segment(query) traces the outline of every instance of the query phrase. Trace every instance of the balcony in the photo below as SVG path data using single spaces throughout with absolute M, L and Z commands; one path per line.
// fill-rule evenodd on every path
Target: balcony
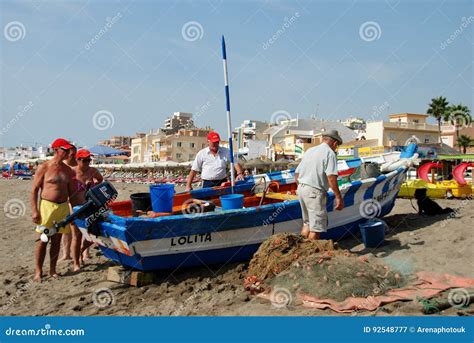
M 437 125 L 428 124 L 424 123 L 417 123 L 409 122 L 411 123 L 403 122 L 383 122 L 384 128 L 395 129 L 407 129 L 411 130 L 430 131 L 438 131 L 438 129 Z

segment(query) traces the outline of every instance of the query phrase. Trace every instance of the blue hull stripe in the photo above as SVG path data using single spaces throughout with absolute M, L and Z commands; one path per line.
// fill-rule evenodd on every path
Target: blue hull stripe
M 379 176 L 378 176 L 371 186 L 367 189 L 364 195 L 364 200 L 370 199 L 373 198 L 373 194 L 376 186 L 387 179 L 385 175 L 381 175 Z
M 354 205 L 354 201 L 355 195 L 362 185 L 363 183 L 360 181 L 354 181 L 351 186 L 346 192 L 344 196 L 344 206 L 347 207 Z

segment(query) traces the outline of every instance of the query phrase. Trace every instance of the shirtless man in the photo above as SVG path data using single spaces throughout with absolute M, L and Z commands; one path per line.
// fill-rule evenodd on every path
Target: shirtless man
M 75 224 L 71 222 L 70 226 L 71 226 L 72 233 L 64 233 L 62 236 L 62 243 L 61 241 L 62 249 L 62 255 L 58 260 L 61 261 L 72 260 L 72 252 L 71 247 L 72 235 L 74 235 L 74 230 L 78 230 Z M 76 156 L 77 148 L 71 144 L 71 149 L 69 149 L 69 153 L 67 159 L 63 162 L 72 169 L 77 166 Z M 74 202 L 74 197 L 71 197 L 70 201 L 71 207 L 71 214 L 72 212 L 72 208 L 76 205 Z M 76 267 L 75 265 L 73 270 L 77 270 Z
M 69 213 L 69 209 L 68 198 L 74 193 L 73 176 L 73 171 L 63 162 L 68 156 L 71 146 L 69 142 L 60 138 L 51 143 L 54 150 L 54 158 L 40 165 L 35 173 L 30 200 L 32 209 L 32 219 L 35 224 L 48 227 L 52 227 L 53 223 L 64 219 Z M 50 250 L 50 275 L 57 278 L 56 266 L 58 258 L 62 233 L 69 232 L 70 227 L 65 227 L 49 238 L 51 243 Z M 38 232 L 35 250 L 35 272 L 34 281 L 40 281 L 42 277 L 43 265 L 46 254 L 47 244 L 43 242 L 39 239 L 40 235 Z

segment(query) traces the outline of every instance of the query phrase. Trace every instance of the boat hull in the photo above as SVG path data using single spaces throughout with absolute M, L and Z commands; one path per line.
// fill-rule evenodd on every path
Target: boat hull
M 283 232 L 299 233 L 302 225 L 301 208 L 298 200 L 291 200 L 261 206 L 229 211 L 218 211 L 193 215 L 182 215 L 149 219 L 139 218 L 127 218 L 111 215 L 106 222 L 99 223 L 101 235 L 95 236 L 87 232 L 83 221 L 77 219 L 76 223 L 86 238 L 99 244 L 105 256 L 125 266 L 144 271 L 226 263 L 249 260 L 258 248 L 260 244 L 274 234 Z M 382 217 L 392 210 L 401 184 L 404 180 L 406 169 L 401 169 L 375 178 L 354 182 L 341 188 L 345 206 L 342 211 L 334 211 L 334 195 L 329 192 L 327 205 L 329 226 L 327 232 L 321 235 L 322 239 L 340 240 L 348 236 L 354 236 L 359 232 L 358 225 L 375 216 Z M 282 182 L 290 183 L 294 181 L 286 175 Z M 374 213 L 366 213 L 366 206 L 374 209 Z M 202 192 L 212 192 L 212 190 L 202 190 Z

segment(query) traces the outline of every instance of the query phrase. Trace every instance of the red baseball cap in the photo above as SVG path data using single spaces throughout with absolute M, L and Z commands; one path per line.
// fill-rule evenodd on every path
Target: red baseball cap
M 220 141 L 220 137 L 218 133 L 216 132 L 211 132 L 207 135 L 207 139 L 211 142 L 218 142 Z
M 80 149 L 76 154 L 76 159 L 85 158 L 87 158 L 91 156 L 91 155 L 90 151 L 89 151 L 85 149 Z
M 51 145 L 51 147 L 54 149 L 60 148 L 67 149 L 67 150 L 72 148 L 73 146 L 66 140 L 62 138 L 57 138 Z

